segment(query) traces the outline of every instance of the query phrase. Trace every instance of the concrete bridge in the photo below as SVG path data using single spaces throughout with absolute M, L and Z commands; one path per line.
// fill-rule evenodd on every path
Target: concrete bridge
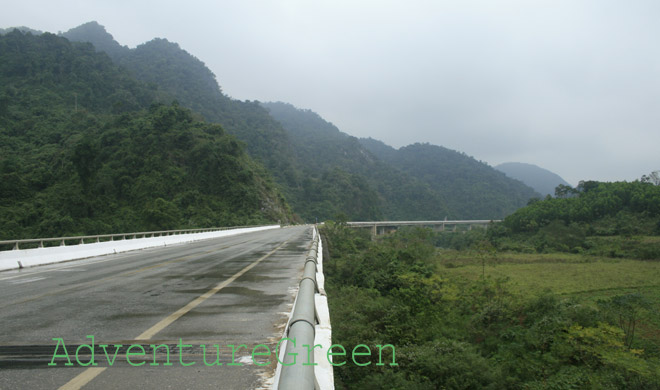
M 331 349 L 331 327 L 323 283 L 322 245 L 314 226 L 260 226 L 228 230 L 223 228 L 5 241 L 0 242 L 0 327 L 3 331 L 0 337 L 0 388 L 29 388 L 94 389 L 139 387 L 154 388 L 219 388 L 334 389 L 332 363 L 326 352 Z M 476 226 L 487 227 L 498 220 L 445 220 L 441 221 L 395 221 L 347 222 L 351 228 L 369 228 L 374 236 L 391 232 L 403 226 L 429 227 L 439 231 L 467 231 Z M 292 364 L 287 358 L 310 355 L 308 345 L 320 345 L 309 359 L 319 365 Z
M 228 229 L 224 228 L 5 241 L 0 244 L 0 314 L 0 388 L 89 389 L 140 388 L 309 389 L 334 389 L 331 359 L 325 355 L 331 347 L 331 332 L 322 274 L 322 245 L 315 227 L 307 225 L 289 227 L 269 226 Z M 303 365 L 309 361 L 319 365 Z M 311 353 L 307 345 L 315 346 Z
M 454 232 L 470 230 L 475 226 L 487 229 L 490 224 L 502 221 L 500 220 L 442 220 L 440 221 L 380 221 L 358 222 L 347 222 L 347 225 L 354 228 L 368 228 L 372 230 L 372 237 L 392 232 L 403 226 L 409 226 L 428 227 L 438 231 L 444 231 L 449 230 Z

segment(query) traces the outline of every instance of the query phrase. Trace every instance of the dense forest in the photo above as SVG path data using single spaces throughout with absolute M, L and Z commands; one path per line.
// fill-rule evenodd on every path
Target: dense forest
M 394 344 L 397 367 L 389 365 L 394 356 L 382 357 L 383 365 L 346 364 L 335 368 L 337 389 L 657 389 L 660 385 L 660 287 L 656 284 L 660 273 L 660 186 L 640 181 L 629 183 L 584 182 L 575 189 L 558 187 L 558 197 L 535 201 L 489 228 L 455 232 L 434 232 L 429 229 L 405 229 L 373 239 L 367 230 L 350 229 L 341 221 L 327 223 L 322 232 L 328 251 L 324 266 L 333 326 L 333 341 L 351 350 L 360 343 L 370 347 L 372 362 L 379 360 L 377 345 Z
M 16 31 L 0 36 L 0 184 L 0 238 L 38 237 L 264 223 L 291 219 L 288 207 L 264 168 L 250 159 L 244 150 L 244 145 L 218 125 L 201 122 L 193 113 L 177 104 L 161 104 L 174 99 L 165 92 L 136 80 L 125 70 L 114 64 L 106 54 L 96 52 L 91 44 L 74 43 L 51 34 L 33 35 Z
M 298 186 L 301 181 L 300 173 L 293 159 L 291 146 L 286 131 L 267 112 L 259 103 L 232 99 L 226 96 L 219 85 L 214 74 L 206 67 L 204 63 L 181 48 L 178 44 L 157 38 L 131 49 L 117 43 L 104 27 L 95 22 L 90 22 L 65 32 L 63 36 L 73 41 L 91 43 L 100 51 L 106 52 L 114 62 L 128 70 L 135 78 L 163 91 L 174 97 L 180 104 L 202 115 L 205 120 L 221 124 L 227 131 L 246 143 L 248 153 L 267 168 L 279 184 L 282 191 L 286 193 L 288 188 Z

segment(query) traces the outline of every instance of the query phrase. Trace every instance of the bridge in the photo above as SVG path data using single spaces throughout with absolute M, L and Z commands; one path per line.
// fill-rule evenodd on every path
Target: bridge
M 323 245 L 314 226 L 271 226 L 185 230 L 5 241 L 0 244 L 0 314 L 0 388 L 73 389 L 146 388 L 309 389 L 334 389 L 332 363 L 327 354 L 331 344 L 331 325 L 323 283 Z M 474 220 L 470 221 L 410 221 L 348 222 L 353 228 L 370 228 L 374 234 L 384 234 L 403 226 L 428 226 L 438 230 L 460 231 L 498 221 Z M 306 345 L 322 345 L 310 352 Z M 319 363 L 315 366 L 301 363 Z
M 501 220 L 443 220 L 439 221 L 383 221 L 361 222 L 347 222 L 347 226 L 355 228 L 367 228 L 371 229 L 372 237 L 385 234 L 396 230 L 401 227 L 406 226 L 428 227 L 436 231 L 444 231 L 449 230 L 454 232 L 463 230 L 470 230 L 474 227 L 480 227 L 487 229 L 492 223 L 501 222 Z
M 276 364 L 296 352 L 305 342 L 330 347 L 330 323 L 323 288 L 321 244 L 315 227 L 309 226 L 282 227 L 278 226 L 230 230 L 178 231 L 29 240 L 2 242 L 8 250 L 0 251 L 0 264 L 10 269 L 0 273 L 0 388 L 68 389 L 165 388 L 215 388 L 238 389 L 277 388 L 333 388 L 330 363 L 306 367 L 292 374 Z M 317 349 L 311 359 L 323 364 Z M 298 338 L 295 345 L 286 338 Z

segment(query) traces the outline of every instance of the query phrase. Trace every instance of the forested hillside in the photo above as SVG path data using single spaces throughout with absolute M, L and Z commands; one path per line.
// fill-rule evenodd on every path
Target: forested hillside
M 263 195 L 277 187 L 284 197 L 277 195 L 277 210 L 285 210 L 284 198 L 291 204 L 293 211 L 307 221 L 322 220 L 342 214 L 350 220 L 476 218 L 501 218 L 523 205 L 535 194 L 527 188 L 467 156 L 438 147 L 413 145 L 398 151 L 376 141 L 359 140 L 344 133 L 316 114 L 282 103 L 265 103 L 233 100 L 223 93 L 213 73 L 199 60 L 177 45 L 164 39 L 155 39 L 132 49 L 121 45 L 99 24 L 90 22 L 62 34 L 73 41 L 92 42 L 98 54 L 89 45 L 73 44 L 49 34 L 29 38 L 38 41 L 59 41 L 58 45 L 87 50 L 86 55 L 99 63 L 84 73 L 61 66 L 62 50 L 38 52 L 49 59 L 31 58 L 38 53 L 21 53 L 25 58 L 5 52 L 7 77 L 19 76 L 15 70 L 22 67 L 11 63 L 27 64 L 27 70 L 34 64 L 35 77 L 44 79 L 40 63 L 53 64 L 54 69 L 46 72 L 61 77 L 47 85 L 37 83 L 32 86 L 45 91 L 30 94 L 31 99 L 45 98 L 31 108 L 43 107 L 47 110 L 61 111 L 62 104 L 68 109 L 84 111 L 88 115 L 117 115 L 146 109 L 154 102 L 178 102 L 174 110 L 190 109 L 189 120 L 214 122 L 245 143 L 247 153 L 269 171 L 257 174 L 269 189 L 260 191 Z M 12 79 L 1 96 L 6 96 L 17 81 Z M 99 118 L 103 126 L 115 119 Z M 274 178 L 274 184 L 269 184 L 268 173 Z M 412 155 L 419 152 L 422 159 L 417 159 Z M 265 212 L 271 219 L 277 214 Z M 252 219 L 245 214 L 238 219 Z M 46 117 L 52 121 L 58 115 Z M 45 130 L 51 125 L 37 127 Z M 84 77 L 97 77 L 89 81 Z
M 135 78 L 154 86 L 172 96 L 182 105 L 200 114 L 209 122 L 220 123 L 228 132 L 246 143 L 248 152 L 252 157 L 266 166 L 285 192 L 300 185 L 301 178 L 292 158 L 292 152 L 287 134 L 277 122 L 256 102 L 242 101 L 231 99 L 223 94 L 214 74 L 199 60 L 175 44 L 159 37 L 132 49 L 122 46 L 101 26 L 94 21 L 70 30 L 62 35 L 74 41 L 90 42 L 100 51 L 108 52 L 114 62 L 129 70 Z
M 69 31 L 63 35 L 78 41 L 88 41 L 108 52 L 116 62 L 130 70 L 138 79 L 152 84 L 174 96 L 180 104 L 202 114 L 207 120 L 221 124 L 227 131 L 245 142 L 249 153 L 269 169 L 295 211 L 308 221 L 330 218 L 339 212 L 354 220 L 373 219 L 409 219 L 474 218 L 500 218 L 526 203 L 535 194 L 527 188 L 484 165 L 458 153 L 454 155 L 456 166 L 451 162 L 440 167 L 445 173 L 436 177 L 429 175 L 417 175 L 415 170 L 400 169 L 384 156 L 368 152 L 356 139 L 343 133 L 311 111 L 298 110 L 287 104 L 265 104 L 271 114 L 257 102 L 243 102 L 231 99 L 224 95 L 213 73 L 200 61 L 175 44 L 163 39 L 155 39 L 134 49 L 122 48 L 102 26 L 92 22 Z M 457 171 L 455 175 L 447 174 L 453 170 Z
M 358 200 L 350 195 L 362 191 L 362 197 L 366 199 L 360 206 L 370 208 L 361 213 L 357 219 L 388 219 L 392 220 L 411 219 L 415 220 L 432 219 L 442 219 L 448 216 L 454 217 L 454 213 L 445 206 L 446 202 L 425 183 L 410 177 L 393 167 L 385 163 L 361 146 L 357 138 L 347 135 L 312 111 L 298 109 L 287 103 L 263 103 L 271 115 L 279 122 L 289 134 L 295 155 L 307 179 L 303 183 L 300 200 L 296 204 L 302 204 L 304 216 L 307 210 L 314 210 L 314 203 L 305 204 L 306 200 L 304 194 L 309 193 L 308 187 L 324 184 L 319 180 L 326 180 L 328 172 L 334 172 L 362 184 L 361 188 L 345 186 L 347 190 L 340 191 L 334 199 L 326 195 L 324 202 L 332 204 L 353 204 Z M 319 210 L 325 218 L 333 218 L 334 214 Z
M 509 178 L 499 171 L 462 153 L 438 146 L 427 144 L 413 144 L 397 150 L 373 139 L 361 139 L 362 145 L 381 159 L 411 176 L 426 183 L 446 201 L 447 208 L 460 218 L 501 218 L 524 206 L 531 198 L 540 196 L 534 190 L 520 182 Z
M 33 35 L 16 31 L 0 36 L 0 188 L 0 238 L 12 238 L 82 234 L 259 223 L 290 219 L 288 207 L 265 171 L 245 154 L 242 144 L 218 125 L 205 123 L 195 119 L 193 113 L 176 105 L 164 105 L 158 102 L 170 102 L 174 99 L 163 91 L 134 79 L 128 72 L 114 64 L 106 54 L 96 52 L 91 44 L 74 43 L 51 34 Z
M 502 232 L 516 237 L 516 242 L 510 245 L 516 248 L 525 248 L 539 251 L 554 250 L 579 253 L 585 251 L 604 256 L 615 257 L 627 256 L 644 259 L 660 259 L 660 244 L 658 240 L 645 237 L 660 234 L 660 186 L 647 182 L 636 181 L 631 183 L 623 182 L 606 183 L 593 181 L 582 182 L 575 188 L 564 186 L 558 187 L 560 197 L 533 202 L 528 206 L 517 211 L 505 219 L 504 224 L 508 231 Z M 503 246 L 509 245 L 508 241 L 504 240 Z

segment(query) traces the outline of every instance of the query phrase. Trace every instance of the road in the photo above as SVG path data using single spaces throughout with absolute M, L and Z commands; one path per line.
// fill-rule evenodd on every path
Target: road
M 106 256 L 15 271 L 0 272 L 0 389 L 28 388 L 33 389 L 121 389 L 134 388 L 157 389 L 244 389 L 265 387 L 275 368 L 275 351 L 293 303 L 312 236 L 312 228 L 303 226 L 271 230 L 167 247 Z M 92 337 L 95 365 L 83 366 L 92 360 Z M 223 365 L 213 365 L 216 360 Z

